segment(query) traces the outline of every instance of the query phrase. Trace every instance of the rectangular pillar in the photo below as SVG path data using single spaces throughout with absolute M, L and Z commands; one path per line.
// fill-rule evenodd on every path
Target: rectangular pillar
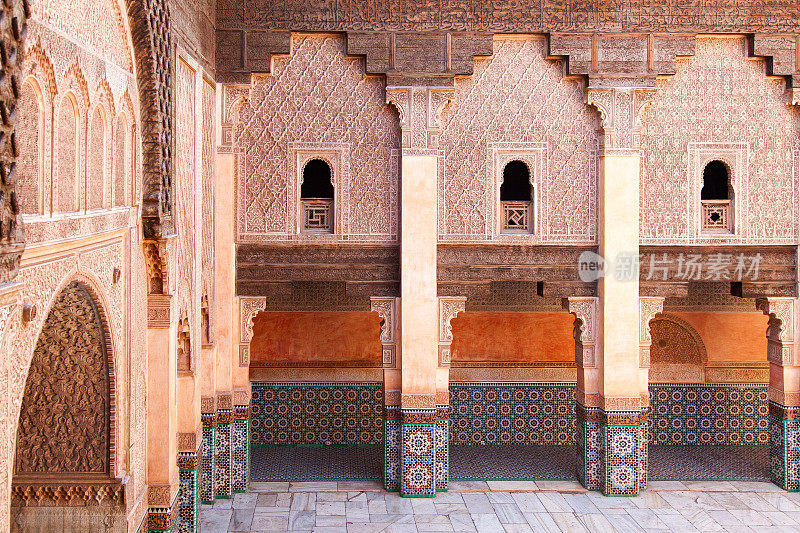
M 437 332 L 438 312 L 437 289 L 437 174 L 438 158 L 434 155 L 404 155 L 402 159 L 401 182 L 401 350 L 402 354 L 400 451 L 401 465 L 400 493 L 408 497 L 431 497 L 436 495 L 436 438 L 437 434 L 436 379 L 438 364 L 438 337 Z
M 215 438 L 214 447 L 214 463 L 215 467 L 214 490 L 214 496 L 218 499 L 230 499 L 233 493 L 231 476 L 232 454 L 232 434 L 233 412 L 231 403 L 232 399 L 230 394 L 218 394 L 217 399 L 216 423 L 214 431 Z
M 177 460 L 179 471 L 178 513 L 175 528 L 178 533 L 194 533 L 199 531 L 199 507 L 198 478 L 200 449 L 193 452 L 179 452 Z
M 248 488 L 249 478 L 250 455 L 249 436 L 249 418 L 250 410 L 249 403 L 245 405 L 235 405 L 233 411 L 231 458 L 231 476 L 232 492 L 237 493 L 246 492 Z
M 202 436 L 200 452 L 199 490 L 201 502 L 205 504 L 213 504 L 215 499 L 214 482 L 216 476 L 215 471 L 215 457 L 216 407 L 215 397 L 211 396 L 202 398 L 201 409 L 201 416 Z

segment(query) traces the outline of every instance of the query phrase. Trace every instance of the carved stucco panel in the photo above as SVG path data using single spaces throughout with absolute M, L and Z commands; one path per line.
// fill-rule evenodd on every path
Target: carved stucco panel
M 562 306 L 576 317 L 573 333 L 575 341 L 575 353 L 576 365 L 584 367 L 593 367 L 597 364 L 596 355 L 596 348 L 598 329 L 599 299 L 595 297 L 570 297 L 562 300 Z
M 677 71 L 674 76 L 657 80 L 657 92 L 652 104 L 645 109 L 642 120 L 642 147 L 640 232 L 642 244 L 736 243 L 789 244 L 797 242 L 797 226 L 794 222 L 798 215 L 797 169 L 793 167 L 793 152 L 800 142 L 800 131 L 796 126 L 800 118 L 800 108 L 786 105 L 791 101 L 783 78 L 766 76 L 766 61 L 749 58 L 746 37 L 697 37 L 695 56 L 677 59 Z M 691 165 L 689 143 L 713 143 L 723 152 L 735 144 L 750 145 L 745 171 L 739 170 L 734 179 L 746 177 L 746 182 L 736 185 L 747 192 L 747 222 L 736 235 L 710 238 L 695 235 L 696 222 L 689 216 L 693 207 L 687 204 L 692 188 L 702 181 L 700 163 Z M 737 206 L 735 216 L 744 215 Z
M 298 238 L 293 224 L 294 210 L 291 205 L 294 162 L 288 150 L 290 143 L 347 143 L 349 152 L 347 158 L 354 173 L 342 193 L 349 222 L 346 233 L 336 234 L 338 240 L 395 241 L 397 233 L 397 166 L 393 151 L 399 148 L 400 141 L 395 112 L 387 105 L 383 82 L 380 78 L 365 75 L 363 59 L 345 56 L 345 39 L 337 34 L 293 34 L 291 56 L 273 57 L 272 74 L 254 76 L 248 97 L 231 109 L 233 125 L 231 151 L 237 154 L 236 174 L 236 219 L 238 240 L 253 242 L 283 241 Z
M 650 321 L 658 314 L 663 312 L 665 298 L 661 297 L 639 297 L 639 304 L 640 317 L 639 326 L 639 352 L 640 350 L 639 364 L 640 368 L 646 368 L 650 366 L 650 354 L 652 341 Z
M 593 243 L 596 239 L 596 156 L 599 122 L 596 111 L 586 106 L 586 86 L 583 80 L 564 77 L 564 62 L 547 59 L 545 38 L 532 36 L 499 36 L 494 37 L 494 53 L 490 58 L 476 58 L 473 76 L 456 79 L 452 105 L 445 107 L 442 115 L 439 148 L 444 151 L 444 167 L 439 179 L 440 213 L 440 242 L 489 242 L 496 238 L 493 205 L 497 200 L 490 184 L 494 183 L 494 161 L 489 152 L 492 143 L 536 143 L 547 147 L 538 190 L 541 221 L 547 221 L 540 233 L 526 237 L 528 243 L 548 242 Z M 491 176 L 490 180 L 476 179 L 477 176 Z

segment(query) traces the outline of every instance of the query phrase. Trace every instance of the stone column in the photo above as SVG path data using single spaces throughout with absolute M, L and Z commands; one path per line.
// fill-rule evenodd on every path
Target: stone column
M 602 491 L 606 495 L 633 496 L 643 489 L 646 478 L 647 436 L 647 374 L 640 369 L 640 322 L 638 264 L 639 242 L 639 187 L 641 159 L 639 149 L 639 113 L 653 95 L 652 82 L 633 82 L 644 86 L 632 87 L 630 80 L 623 86 L 607 86 L 601 80 L 599 86 L 589 85 L 588 102 L 600 110 L 602 121 L 602 143 L 599 161 L 598 194 L 598 252 L 611 268 L 597 281 L 596 367 L 578 366 L 577 413 L 584 443 L 578 463 L 585 465 L 584 482 L 588 488 Z
M 177 371 L 176 358 L 176 330 L 170 319 L 172 314 L 172 294 L 148 294 L 147 331 L 148 382 L 147 421 L 147 439 L 148 523 L 165 527 L 161 529 L 172 529 L 177 513 L 176 503 L 179 485 L 179 474 L 177 462 L 177 419 L 176 384 Z M 165 282 L 163 288 L 168 288 Z
M 756 306 L 769 317 L 767 334 L 768 344 L 767 356 L 770 365 L 769 400 L 771 478 L 774 483 L 788 491 L 800 491 L 800 359 L 796 342 L 798 335 L 798 313 L 800 309 L 800 299 L 787 297 L 771 297 L 756 299 Z
M 398 109 L 402 136 L 400 189 L 401 281 L 400 349 L 401 353 L 399 454 L 400 466 L 399 490 L 404 497 L 435 497 L 437 484 L 436 465 L 438 340 L 437 259 L 438 221 L 437 212 L 438 170 L 443 156 L 438 148 L 439 113 L 452 96 L 453 88 L 407 86 L 386 88 L 387 101 Z

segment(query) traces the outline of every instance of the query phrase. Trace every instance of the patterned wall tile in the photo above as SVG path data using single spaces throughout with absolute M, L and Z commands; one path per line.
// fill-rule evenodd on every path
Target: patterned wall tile
M 207 504 L 212 504 L 214 501 L 215 458 L 214 446 L 215 444 L 215 438 L 214 415 L 206 416 L 201 416 L 202 422 L 202 437 L 199 480 L 199 489 L 201 502 Z
M 770 426 L 770 467 L 772 481 L 785 490 L 795 492 L 800 491 L 800 420 L 787 419 L 777 413 L 770 412 L 769 416 Z M 791 411 L 784 408 L 775 411 Z
M 450 443 L 457 445 L 526 445 L 553 444 L 575 445 L 574 384 L 542 383 L 452 383 L 450 387 L 451 420 L 450 427 Z
M 215 427 L 215 477 L 214 488 L 215 498 L 232 498 L 231 473 L 231 431 L 232 427 L 231 416 L 224 417 L 232 414 L 230 410 L 218 410 L 218 421 Z
M 250 426 L 250 444 L 255 445 L 286 445 L 291 444 L 314 445 L 362 444 L 383 445 L 383 392 L 381 383 L 269 383 L 253 382 L 252 387 Z
M 401 428 L 401 463 L 402 467 L 401 478 L 401 495 L 408 497 L 433 497 L 436 493 L 436 424 L 403 424 Z
M 603 425 L 603 444 L 604 448 L 601 454 L 605 479 L 603 493 L 610 496 L 634 496 L 638 494 L 640 487 L 640 474 L 643 437 L 640 426 L 631 426 Z
M 190 454 L 179 454 L 179 476 L 178 513 L 174 529 L 179 533 L 194 533 L 199 530 L 198 525 L 198 483 L 197 454 L 192 453 Z M 193 466 L 195 468 L 183 468 Z
M 448 441 L 449 433 L 449 420 L 443 417 L 437 418 L 436 425 L 436 488 L 437 492 L 443 492 L 448 490 L 449 472 L 449 445 Z
M 233 492 L 246 492 L 248 488 L 249 470 L 250 470 L 249 459 L 249 409 L 245 406 L 237 406 L 234 411 L 234 419 L 232 424 L 231 435 L 232 442 L 231 449 L 231 480 Z
M 767 385 L 720 385 L 682 385 L 652 384 L 650 388 L 651 408 L 649 432 L 650 442 L 655 445 L 768 445 L 770 440 L 769 431 Z
M 400 490 L 400 475 L 401 469 L 400 462 L 401 456 L 400 443 L 401 423 L 398 409 L 388 410 L 385 422 L 384 465 L 384 488 L 388 491 L 395 492 Z
M 577 424 L 577 432 L 576 437 L 577 443 L 578 465 L 578 478 L 580 483 L 589 490 L 601 490 L 602 486 L 602 463 L 601 459 L 602 443 L 602 431 L 600 422 L 591 420 L 578 419 Z

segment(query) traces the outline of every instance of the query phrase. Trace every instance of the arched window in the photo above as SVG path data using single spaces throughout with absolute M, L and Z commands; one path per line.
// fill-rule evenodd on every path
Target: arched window
M 522 161 L 514 160 L 507 163 L 503 170 L 503 178 L 500 189 L 500 199 L 502 208 L 503 224 L 502 229 L 504 233 L 530 233 L 532 229 L 532 190 L 528 165 Z
M 701 191 L 702 217 L 702 231 L 712 233 L 728 233 L 732 231 L 733 209 L 733 190 L 731 186 L 728 168 L 726 164 L 718 160 L 713 160 L 706 165 L 703 171 L 703 183 Z
M 90 124 L 87 178 L 87 209 L 100 209 L 104 206 L 106 148 L 105 133 L 106 129 L 105 124 L 105 117 L 102 108 L 98 106 L 93 112 Z
M 178 323 L 178 327 L 177 331 L 178 335 L 177 342 L 177 368 L 178 372 L 192 372 L 193 370 L 190 335 L 189 325 L 187 316 L 184 314 L 180 319 Z
M 125 191 L 128 182 L 130 153 L 129 142 L 130 136 L 126 118 L 124 114 L 120 114 L 117 120 L 117 127 L 115 132 L 114 149 L 114 168 L 113 191 L 113 206 L 122 206 L 126 205 Z
M 328 163 L 321 159 L 316 158 L 308 161 L 303 169 L 301 189 L 301 199 L 303 215 L 303 231 L 309 233 L 332 233 L 333 229 L 332 221 L 334 190 L 332 182 L 332 171 Z
M 62 100 L 58 116 L 57 147 L 57 181 L 53 198 L 54 211 L 61 212 L 70 212 L 78 210 L 78 169 L 77 164 L 78 130 L 77 126 L 78 118 L 76 102 L 71 94 L 67 94 Z
M 40 104 L 40 93 L 34 81 L 28 80 L 23 84 L 20 98 L 18 102 L 19 117 L 16 136 L 19 151 L 18 164 L 18 177 L 17 186 L 21 212 L 25 214 L 37 214 L 42 212 L 41 157 L 43 122 Z

